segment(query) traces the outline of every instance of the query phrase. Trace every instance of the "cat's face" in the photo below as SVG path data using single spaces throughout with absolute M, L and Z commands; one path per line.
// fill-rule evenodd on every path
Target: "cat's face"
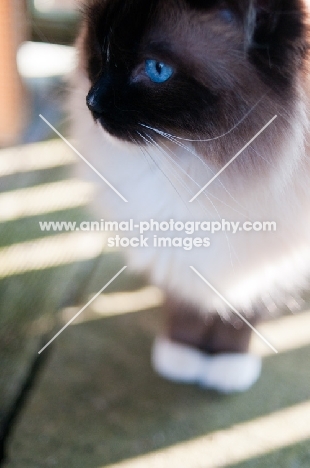
M 261 126 L 278 111 L 279 106 L 289 106 L 293 100 L 296 75 L 301 66 L 306 48 L 304 17 L 300 0 L 241 0 L 237 1 L 197 0 L 94 0 L 87 10 L 84 49 L 87 73 L 92 86 L 86 102 L 95 119 L 112 135 L 123 140 L 143 142 L 142 135 L 148 126 L 167 133 L 194 139 L 207 139 L 229 131 L 260 101 L 265 100 L 248 118 L 245 126 L 239 129 L 239 137 L 246 139 L 249 129 Z

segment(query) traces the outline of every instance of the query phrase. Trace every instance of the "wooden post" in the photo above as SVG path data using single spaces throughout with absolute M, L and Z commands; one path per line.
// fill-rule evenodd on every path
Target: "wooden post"
M 23 127 L 25 123 L 26 113 L 26 109 L 25 94 L 20 77 L 17 70 L 16 55 L 18 47 L 25 38 L 26 24 L 25 18 L 26 12 L 24 0 L 1 0 L 0 3 L 0 146 L 4 146 L 18 142 Z

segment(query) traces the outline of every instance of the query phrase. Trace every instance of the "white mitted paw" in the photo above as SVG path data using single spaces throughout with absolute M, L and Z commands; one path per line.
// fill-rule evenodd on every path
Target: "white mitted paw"
M 242 354 L 227 353 L 208 357 L 205 358 L 204 366 L 199 377 L 199 383 L 208 388 L 217 390 L 224 393 L 241 392 L 247 390 L 256 382 L 260 375 L 261 371 L 261 359 L 257 356 L 246 353 Z
M 155 370 L 162 376 L 170 380 L 181 382 L 189 382 L 187 383 L 197 382 L 197 378 L 201 374 L 201 370 L 204 364 L 204 355 L 199 351 L 194 348 L 173 342 L 163 336 L 155 340 L 152 352 L 152 363 Z
M 207 388 L 216 390 L 224 393 L 241 392 L 250 388 L 257 380 L 260 374 L 261 368 L 261 358 L 250 354 L 235 354 L 231 353 L 214 355 L 215 356 L 205 354 L 194 348 L 174 342 L 164 337 L 160 337 L 155 340 L 152 352 L 152 363 L 155 370 L 162 376 L 172 381 L 191 383 L 197 383 Z

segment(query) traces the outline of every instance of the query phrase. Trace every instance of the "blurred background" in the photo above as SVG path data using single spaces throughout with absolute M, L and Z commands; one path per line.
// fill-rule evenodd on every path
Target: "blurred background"
M 92 219 L 88 207 L 93 191 L 91 184 L 76 179 L 71 175 L 76 156 L 72 151 L 39 116 L 41 114 L 64 135 L 68 135 L 69 122 L 65 111 L 68 93 L 68 76 L 75 65 L 74 41 L 78 27 L 80 1 L 71 0 L 1 0 L 0 5 L 0 236 L 0 459 L 4 461 L 10 433 L 16 419 L 24 405 L 41 365 L 48 356 L 52 346 L 39 356 L 38 352 L 60 328 L 124 266 L 124 259 L 116 252 L 105 252 L 101 233 L 88 233 L 40 231 L 39 221 L 83 221 Z M 125 273 L 109 289 L 107 297 L 110 302 L 109 309 L 120 315 L 124 308 L 129 311 L 158 305 L 161 300 L 160 292 L 156 290 L 144 291 L 145 284 L 141 278 L 128 277 Z M 105 305 L 99 306 L 97 301 L 83 316 L 83 320 L 90 321 L 110 314 Z M 19 459 L 17 466 L 26 466 Z M 62 367 L 61 373 L 65 375 L 68 371 Z
M 0 142 L 2 146 L 19 143 L 27 143 L 44 139 L 49 136 L 49 131 L 38 116 L 41 111 L 47 111 L 51 119 L 55 122 L 63 120 L 62 97 L 60 92 L 64 93 L 64 77 L 74 65 L 74 53 L 72 48 L 78 25 L 78 16 L 79 0 L 4 0 L 1 4 L 1 48 L 0 53 L 1 65 L 1 87 Z
M 310 337 L 310 317 L 307 300 L 298 304 L 294 316 L 284 304 L 284 316 L 261 326 L 260 330 L 280 351 L 276 357 L 260 342 L 253 340 L 252 349 L 264 356 L 263 375 L 258 384 L 245 395 L 221 396 L 198 388 L 172 384 L 162 380 L 153 373 L 149 361 L 151 343 L 161 327 L 161 311 L 164 298 L 162 291 L 148 285 L 143 278 L 122 273 L 47 350 L 38 356 L 39 351 L 59 329 L 73 317 L 125 264 L 120 252 L 105 251 L 103 235 L 95 233 L 39 231 L 39 221 L 80 221 L 93 219 L 89 207 L 93 192 L 92 185 L 71 176 L 76 156 L 38 115 L 42 114 L 61 134 L 68 135 L 69 122 L 64 108 L 68 94 L 67 77 L 75 64 L 74 42 L 80 19 L 79 0 L 0 0 L 0 441 L 0 464 L 8 468 L 49 467 L 100 468 L 104 466 L 127 468 L 153 467 L 157 468 L 271 467 L 310 468 L 310 372 L 309 365 Z

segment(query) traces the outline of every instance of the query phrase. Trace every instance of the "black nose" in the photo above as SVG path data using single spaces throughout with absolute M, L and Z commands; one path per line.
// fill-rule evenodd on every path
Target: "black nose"
M 94 115 L 96 117 L 102 116 L 102 114 L 107 112 L 109 106 L 111 90 L 112 86 L 112 76 L 108 73 L 103 73 L 97 80 L 93 85 L 88 94 L 86 100 L 87 105 L 89 109 Z
M 88 107 L 91 112 L 98 115 L 103 114 L 104 110 L 102 102 L 102 98 L 99 86 L 94 86 L 89 92 L 86 98 L 86 102 Z

